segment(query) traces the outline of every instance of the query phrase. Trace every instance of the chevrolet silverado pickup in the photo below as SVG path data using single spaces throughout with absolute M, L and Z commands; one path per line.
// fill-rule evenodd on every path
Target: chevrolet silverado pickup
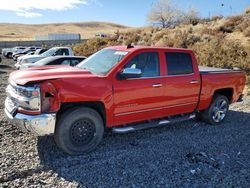
M 174 122 L 192 119 L 196 117 L 212 125 L 219 125 L 226 117 L 230 104 L 242 100 L 246 78 L 245 73 L 239 70 L 234 70 L 202 67 L 198 67 L 197 60 L 192 50 L 184 49 L 149 47 L 117 46 L 103 49 L 86 59 L 75 67 L 64 66 L 36 67 L 12 72 L 9 78 L 9 84 L 6 89 L 7 95 L 5 103 L 5 112 L 15 125 L 26 131 L 42 136 L 43 135 L 54 134 L 55 142 L 65 152 L 73 155 L 91 151 L 99 144 L 106 129 L 110 129 L 117 133 L 125 133 L 137 130 L 161 126 Z

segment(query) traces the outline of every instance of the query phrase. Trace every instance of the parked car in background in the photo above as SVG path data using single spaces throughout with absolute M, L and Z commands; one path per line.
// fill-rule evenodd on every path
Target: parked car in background
M 5 112 L 15 125 L 23 129 L 38 135 L 54 134 L 56 144 L 65 152 L 69 154 L 80 154 L 93 150 L 101 141 L 105 130 L 109 128 L 118 133 L 125 133 L 138 130 L 166 125 L 170 123 L 192 119 L 196 117 L 212 125 L 219 125 L 224 121 L 228 113 L 229 105 L 235 102 L 242 101 L 243 97 L 242 93 L 246 83 L 246 76 L 244 71 L 213 68 L 199 67 L 194 52 L 186 49 L 151 47 L 116 46 L 101 50 L 74 67 L 62 66 L 52 66 L 49 70 L 38 67 L 16 71 L 10 74 L 9 83 L 6 90 L 7 96 L 5 103 Z
M 20 65 L 21 64 L 16 63 L 15 66 L 18 70 L 19 69 L 34 67 L 43 66 L 60 65 L 64 65 L 75 66 L 81 62 L 82 61 L 86 59 L 86 57 L 82 56 L 51 56 L 38 61 L 34 63 L 24 63 Z
M 2 55 L 8 58 L 12 58 L 13 53 L 17 53 L 22 51 L 27 47 L 18 46 L 17 47 L 11 48 L 3 48 L 2 51 Z
M 45 52 L 46 51 L 48 50 L 46 49 L 39 49 L 35 51 L 33 51 L 28 53 L 27 55 L 39 55 Z
M 68 56 L 74 56 L 73 50 L 69 47 L 54 47 L 39 55 L 25 55 L 18 58 L 17 59 L 17 63 L 21 64 L 24 63 L 33 63 L 38 61 L 47 57 L 54 56 L 61 56 L 59 55 Z
M 42 48 L 41 49 L 37 49 L 34 53 L 35 54 L 29 54 L 32 55 L 39 55 L 47 51 L 49 49 Z
M 29 53 L 35 53 L 36 50 L 41 49 L 41 47 L 27 47 L 29 48 L 25 48 L 23 51 L 19 52 L 13 53 L 12 57 L 14 61 L 16 61 L 18 57 L 28 54 L 28 55 L 32 55 Z

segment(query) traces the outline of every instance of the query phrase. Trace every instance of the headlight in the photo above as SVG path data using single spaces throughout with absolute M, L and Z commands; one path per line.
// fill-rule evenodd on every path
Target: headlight
M 27 87 L 10 84 L 10 86 L 9 84 L 6 90 L 7 94 L 7 95 L 10 99 L 14 100 L 18 107 L 24 110 L 32 112 L 38 112 L 41 110 L 40 107 L 40 87 L 39 85 L 35 85 L 31 87 Z
M 28 98 L 32 98 L 40 96 L 39 95 L 39 89 L 37 88 L 29 87 L 25 88 L 27 87 L 17 87 L 16 89 L 16 93 L 21 96 Z

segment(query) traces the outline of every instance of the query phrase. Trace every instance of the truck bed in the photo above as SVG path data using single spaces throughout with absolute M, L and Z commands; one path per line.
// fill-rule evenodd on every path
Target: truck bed
M 199 66 L 199 69 L 202 82 L 200 96 L 200 100 L 198 108 L 199 110 L 203 110 L 208 108 L 208 106 L 211 102 L 213 94 L 217 91 L 221 89 L 228 89 L 228 95 L 232 97 L 230 103 L 236 102 L 241 94 L 243 90 L 245 85 L 246 79 L 244 71 L 238 70 L 227 69 L 217 68 L 213 68 L 209 67 Z
M 230 69 L 216 68 L 203 66 L 199 66 L 199 71 L 201 74 L 216 73 L 226 73 L 239 72 L 243 72 L 240 70 L 234 69 L 236 70 Z

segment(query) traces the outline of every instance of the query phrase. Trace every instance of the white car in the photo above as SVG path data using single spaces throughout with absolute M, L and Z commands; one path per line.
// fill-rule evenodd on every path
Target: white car
M 51 57 L 47 57 L 34 63 L 31 63 L 21 64 L 20 67 L 15 67 L 18 69 L 28 68 L 33 67 L 45 66 L 49 66 L 66 65 L 75 66 L 87 58 L 84 56 L 49 56 Z
M 17 46 L 13 48 L 4 48 L 2 49 L 2 53 L 5 57 L 10 58 L 12 58 L 13 53 L 18 53 L 23 51 L 26 47 L 18 46 Z
M 62 55 L 65 56 L 74 56 L 73 50 L 71 48 L 67 47 L 54 47 L 39 55 L 25 55 L 17 58 L 17 64 L 14 66 L 18 67 L 21 65 L 19 64 L 28 63 L 34 63 L 38 61 L 47 57 L 54 56 Z

